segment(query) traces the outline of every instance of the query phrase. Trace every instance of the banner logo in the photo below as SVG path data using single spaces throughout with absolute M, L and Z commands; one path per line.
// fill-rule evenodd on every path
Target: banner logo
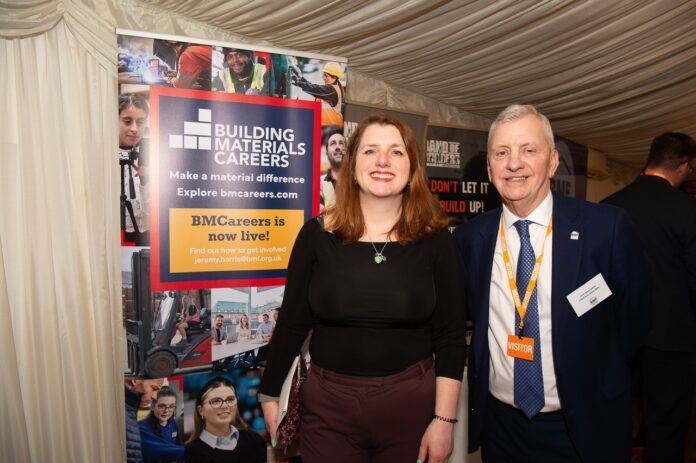
M 184 121 L 184 134 L 169 134 L 169 148 L 207 150 L 211 150 L 212 146 L 212 110 L 198 108 L 198 121 Z

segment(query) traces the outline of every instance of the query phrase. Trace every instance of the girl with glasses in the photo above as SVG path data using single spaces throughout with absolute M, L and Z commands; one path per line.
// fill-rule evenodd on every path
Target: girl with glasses
M 158 392 L 151 406 L 151 412 L 148 417 L 139 423 L 141 432 L 143 459 L 143 463 L 163 463 L 182 462 L 184 455 L 184 449 L 175 417 L 177 400 L 176 393 L 167 386 L 163 386 Z
M 194 431 L 186 443 L 186 463 L 265 463 L 267 453 L 265 441 L 258 433 L 249 430 L 239 414 L 236 394 L 233 385 L 223 377 L 215 377 L 202 387 L 196 398 L 194 418 Z

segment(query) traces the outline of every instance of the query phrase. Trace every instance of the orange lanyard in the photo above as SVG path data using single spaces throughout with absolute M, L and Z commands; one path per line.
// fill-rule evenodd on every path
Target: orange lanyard
M 545 243 L 547 238 L 552 232 L 552 220 L 551 218 L 542 244 L 541 254 L 536 259 L 534 267 L 528 283 L 525 295 L 522 302 L 520 298 L 515 277 L 512 270 L 512 266 L 505 236 L 505 224 L 504 215 L 501 215 L 501 227 L 500 232 L 503 257 L 510 288 L 515 306 L 520 318 L 519 329 L 521 338 L 524 327 L 524 318 L 526 314 L 527 308 L 536 285 L 541 264 L 543 259 Z

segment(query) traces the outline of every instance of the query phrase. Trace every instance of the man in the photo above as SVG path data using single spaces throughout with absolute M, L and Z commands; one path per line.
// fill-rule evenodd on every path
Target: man
M 335 185 L 342 159 L 345 153 L 345 142 L 342 129 L 334 126 L 328 126 L 329 128 L 325 138 L 325 147 L 328 160 L 329 160 L 330 168 L 322 178 L 320 192 L 320 208 L 323 209 L 332 206 L 335 202 Z
M 619 209 L 550 194 L 550 183 L 559 162 L 550 123 L 532 106 L 511 105 L 502 112 L 490 127 L 487 158 L 488 176 L 502 197 L 503 207 L 481 215 L 456 230 L 455 241 L 460 254 L 473 330 L 468 374 L 470 398 L 469 451 L 482 447 L 483 462 L 562 462 L 613 463 L 630 461 L 631 445 L 630 378 L 627 363 L 641 342 L 649 323 L 649 285 L 644 262 L 627 218 Z
M 229 93 L 239 93 L 244 94 L 270 96 L 270 91 L 269 76 L 265 66 L 253 62 L 253 51 L 233 48 L 223 48 L 224 60 L 227 67 L 220 70 L 214 79 L 212 85 L 212 90 Z
M 637 231 L 652 266 L 653 274 L 653 323 L 644 345 L 641 357 L 644 417 L 646 421 L 647 441 L 646 446 L 648 462 L 683 462 L 686 436 L 689 429 L 693 394 L 696 383 L 696 200 L 677 190 L 688 173 L 693 171 L 693 165 L 696 154 L 696 141 L 682 133 L 666 133 L 656 137 L 652 142 L 645 170 L 632 184 L 607 198 L 603 202 L 624 208 L 637 226 Z
M 127 463 L 142 463 L 142 443 L 140 429 L 137 421 L 146 417 L 157 392 L 163 385 L 165 379 L 130 379 L 124 381 L 125 391 L 125 413 L 126 435 L 127 442 L 126 451 Z
M 272 333 L 276 323 L 270 321 L 268 314 L 263 314 L 262 317 L 263 322 L 259 325 L 258 329 L 258 333 L 263 341 L 269 341 Z
M 226 341 L 227 337 L 226 329 L 222 328 L 224 317 L 221 313 L 214 316 L 214 324 L 212 345 L 221 345 L 222 341 Z

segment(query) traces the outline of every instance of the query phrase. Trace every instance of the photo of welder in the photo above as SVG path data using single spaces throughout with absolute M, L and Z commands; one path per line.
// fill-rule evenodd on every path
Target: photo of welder
M 154 40 L 153 51 L 155 57 L 159 59 L 157 73 L 162 76 L 167 86 L 200 90 L 210 90 L 212 66 L 212 46 L 172 40 Z

